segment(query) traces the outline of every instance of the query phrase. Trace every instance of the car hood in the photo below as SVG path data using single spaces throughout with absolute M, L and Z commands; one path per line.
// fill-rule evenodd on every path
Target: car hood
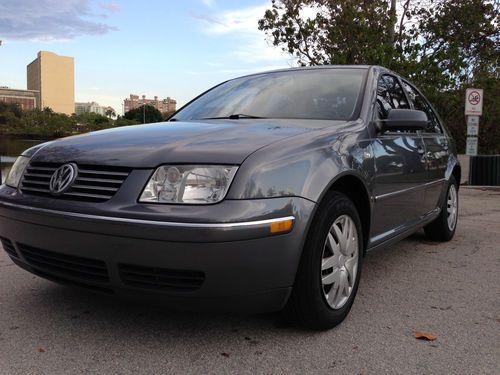
M 123 166 L 138 168 L 152 168 L 164 163 L 207 163 L 240 164 L 249 155 L 258 149 L 280 140 L 334 124 L 336 121 L 286 120 L 255 120 L 242 119 L 238 120 L 213 120 L 205 122 L 168 122 L 115 128 L 66 138 L 49 143 L 35 154 L 33 161 L 54 162 L 74 162 L 82 164 L 93 164 Z

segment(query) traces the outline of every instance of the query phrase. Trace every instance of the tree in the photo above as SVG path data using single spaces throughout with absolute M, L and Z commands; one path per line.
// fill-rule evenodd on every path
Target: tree
M 394 24 L 394 15 L 388 11 L 387 1 L 381 0 L 367 0 L 363 1 L 341 0 L 330 1 L 320 0 L 273 0 L 271 9 L 266 11 L 263 19 L 259 20 L 259 29 L 265 31 L 275 46 L 281 46 L 283 50 L 295 56 L 301 65 L 340 64 L 369 64 L 390 62 L 393 51 L 393 44 L 391 40 L 391 31 Z
M 165 112 L 162 113 L 164 120 L 166 120 L 173 115 L 176 111 L 174 110 Z
M 130 120 L 120 117 L 114 120 L 96 113 L 83 113 L 78 115 L 74 114 L 70 116 L 55 112 L 49 109 L 39 110 L 41 109 L 23 110 L 18 104 L 11 104 L 0 102 L 0 135 L 25 136 L 46 139 L 51 139 L 76 134 L 105 129 L 115 127 L 136 124 L 140 122 L 135 120 Z
M 159 110 L 154 107 L 150 105 L 144 105 L 137 108 L 130 110 L 124 114 L 124 117 L 129 120 L 134 120 L 140 123 L 149 123 L 160 122 L 164 121 L 163 116 Z
M 491 139 L 480 144 L 490 145 L 481 152 L 493 152 L 500 147 L 500 127 L 492 124 L 499 124 L 498 109 L 500 105 L 498 91 L 500 87 L 500 2 L 488 0 L 399 0 L 399 8 L 394 0 L 273 0 L 271 9 L 266 10 L 264 16 L 258 23 L 258 28 L 265 32 L 270 41 L 295 57 L 300 65 L 341 64 L 373 64 L 385 66 L 407 77 L 422 89 L 444 119 L 462 150 L 464 146 L 465 119 L 463 113 L 465 87 L 475 85 L 486 88 L 485 95 L 490 113 L 482 118 L 480 138 L 481 143 L 484 129 L 488 129 Z M 454 103 L 454 107 L 450 109 L 450 103 Z
M 124 118 L 126 117 L 118 116 L 114 122 L 115 127 L 127 126 L 131 125 L 135 125 L 141 123 L 142 123 L 142 121 L 132 120 Z
M 114 109 L 111 107 L 107 107 L 105 111 L 105 115 L 109 118 L 116 117 L 116 113 Z
M 113 121 L 109 118 L 105 116 L 92 112 L 85 112 L 78 115 L 74 115 L 74 119 L 76 123 L 79 128 L 79 131 L 93 131 L 100 130 L 108 128 L 113 127 Z

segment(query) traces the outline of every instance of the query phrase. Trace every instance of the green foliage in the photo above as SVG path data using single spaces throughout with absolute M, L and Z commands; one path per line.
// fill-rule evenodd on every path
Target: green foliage
M 271 42 L 297 58 L 300 65 L 341 64 L 373 64 L 385 66 L 407 77 L 419 87 L 434 105 L 457 141 L 460 151 L 464 151 L 465 137 L 464 96 L 466 87 L 477 87 L 485 89 L 484 113 L 480 123 L 480 153 L 500 153 L 500 68 L 500 2 L 487 0 L 399 0 L 401 12 L 397 18 L 395 10 L 396 1 L 384 0 L 363 1 L 339 0 L 273 0 L 271 8 L 267 10 L 257 26 L 265 32 Z
M 9 112 L 14 116 L 18 118 L 21 118 L 23 113 L 22 108 L 16 103 L 10 103 L 0 102 L 0 113 L 4 113 Z M 0 124 L 2 123 L 0 119 Z
M 297 57 L 301 65 L 340 64 L 373 64 L 383 62 L 387 63 L 391 61 L 391 55 L 393 50 L 389 32 L 394 22 L 393 12 L 387 12 L 387 1 L 381 0 L 374 0 L 361 2 L 349 0 L 326 1 L 318 0 L 305 0 L 301 1 L 287 0 L 273 0 L 271 9 L 266 11 L 263 19 L 259 20 L 259 29 L 266 31 L 275 46 L 282 46 L 283 50 Z M 305 16 L 305 11 L 312 13 L 312 17 Z
M 134 125 L 138 124 L 141 122 L 134 120 L 130 120 L 124 117 L 120 116 L 118 116 L 116 120 L 114 122 L 116 127 Z
M 139 123 L 149 123 L 160 122 L 164 121 L 162 113 L 154 107 L 150 105 L 144 105 L 137 108 L 130 110 L 124 114 L 124 117 L 129 120 L 133 120 Z
M 164 120 L 166 120 L 172 116 L 176 111 L 174 110 L 175 111 L 170 111 L 162 113 L 163 115 Z
M 137 124 L 138 122 L 133 120 L 129 120 L 119 117 L 115 120 L 109 118 L 95 113 L 85 113 L 78 115 L 74 114 L 70 116 L 55 112 L 49 108 L 28 110 L 24 111 L 17 105 L 0 102 L 0 135 L 24 136 L 28 136 L 36 138 L 49 139 L 62 137 L 71 135 L 121 126 Z
M 116 115 L 115 111 L 111 108 L 110 107 L 106 109 L 105 114 L 107 117 L 111 118 L 116 116 Z
M 86 112 L 81 114 L 72 116 L 76 124 L 77 129 L 84 132 L 100 130 L 112 127 L 114 127 L 114 122 L 109 118 L 96 113 L 90 112 Z

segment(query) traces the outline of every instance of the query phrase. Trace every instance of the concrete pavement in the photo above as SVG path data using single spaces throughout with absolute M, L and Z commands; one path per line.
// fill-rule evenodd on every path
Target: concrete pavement
M 359 292 L 351 312 L 343 324 L 328 332 L 310 332 L 283 325 L 275 314 L 254 316 L 175 313 L 156 307 L 136 305 L 54 284 L 36 277 L 14 266 L 2 250 L 0 258 L 0 374 L 230 374 L 305 374 L 500 374 L 500 191 L 463 188 L 460 192 L 460 218 L 455 239 L 447 243 L 429 242 L 421 232 L 394 246 L 370 253 L 366 257 Z M 439 337 L 433 342 L 416 340 L 413 332 L 417 330 L 429 331 Z

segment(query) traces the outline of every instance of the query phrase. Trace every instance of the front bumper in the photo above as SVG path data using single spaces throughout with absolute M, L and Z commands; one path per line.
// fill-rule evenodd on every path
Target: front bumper
M 1 187 L 0 192 L 0 236 L 5 247 L 14 262 L 25 269 L 45 278 L 107 293 L 163 302 L 177 308 L 257 312 L 280 310 L 285 304 L 294 281 L 309 220 L 315 204 L 302 198 L 282 198 L 245 201 L 226 201 L 210 207 L 185 207 L 182 222 L 171 215 L 157 211 L 155 216 L 140 217 L 118 216 L 113 211 L 110 216 L 77 212 L 61 211 L 54 207 L 35 207 L 19 197 L 8 199 L 7 188 Z M 267 224 L 275 218 L 295 217 L 293 230 L 286 234 L 270 235 Z M 238 210 L 238 221 L 227 222 L 221 217 L 230 210 Z M 192 210 L 198 214 L 196 222 L 186 222 L 187 210 Z M 168 214 L 169 207 L 163 206 Z

